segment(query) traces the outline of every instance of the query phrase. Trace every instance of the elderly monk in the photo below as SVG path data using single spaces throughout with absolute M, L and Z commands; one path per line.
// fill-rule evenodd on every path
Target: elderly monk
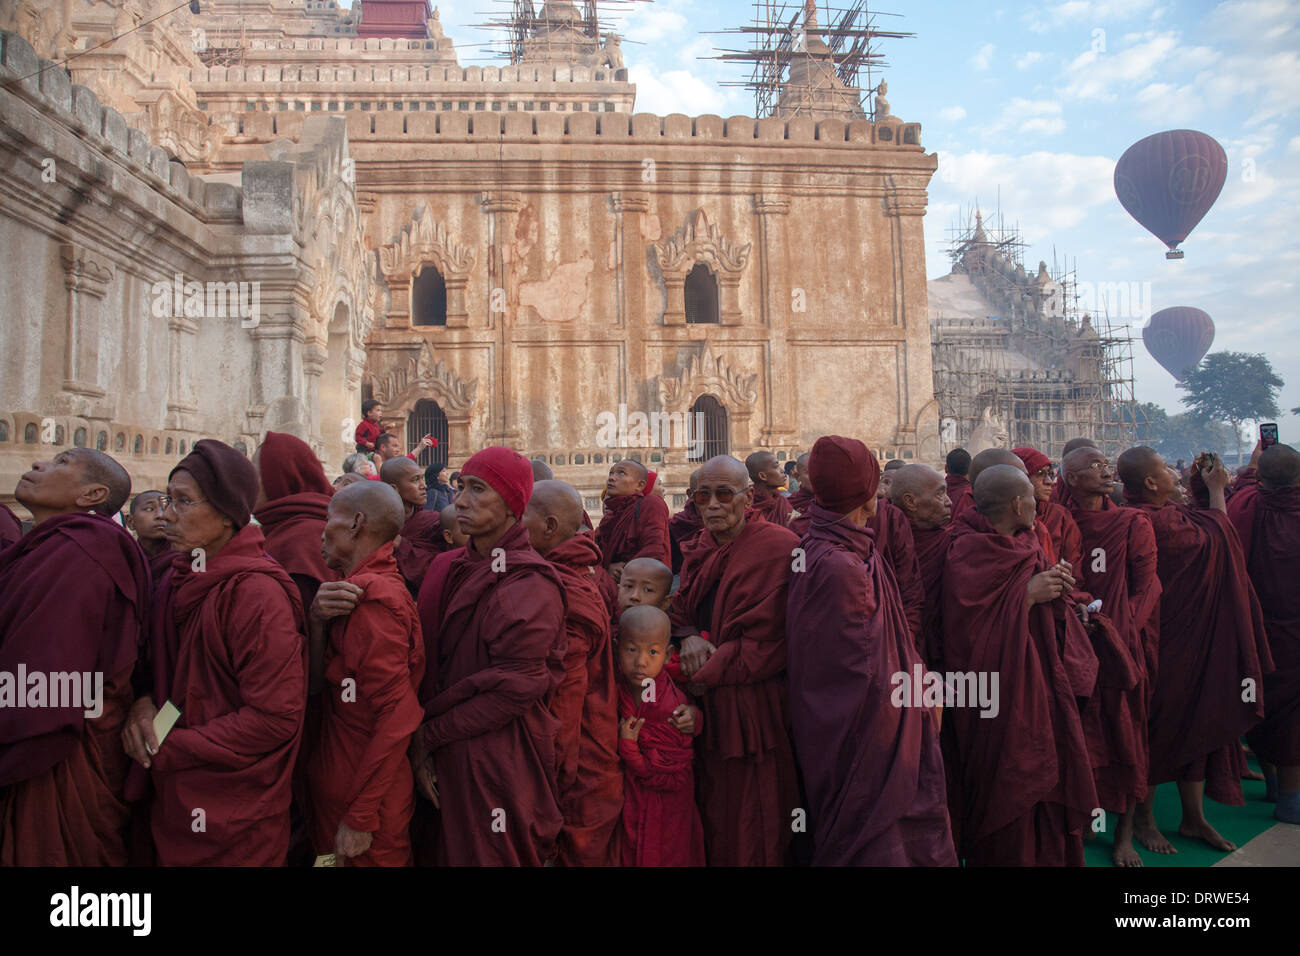
M 558 841 L 558 861 L 564 865 L 618 865 L 621 856 L 616 841 L 623 797 L 623 778 L 618 755 L 618 699 L 611 641 L 609 609 L 597 583 L 598 576 L 607 575 L 593 537 L 581 532 L 582 497 L 573 486 L 557 480 L 536 481 L 522 520 L 533 548 L 559 570 L 565 597 L 565 647 L 562 676 L 551 709 L 561 723 L 557 742 L 559 799 L 564 822 Z
M 380 470 L 380 477 L 383 482 L 392 486 L 404 503 L 406 519 L 401 529 L 400 538 L 394 550 L 399 569 L 412 595 L 418 594 L 423 579 L 433 559 L 445 550 L 439 514 L 423 509 L 427 499 L 427 488 L 423 472 L 415 462 L 408 458 L 399 457 L 384 462 Z
M 943 724 L 952 728 L 959 761 L 952 771 L 962 813 L 960 853 L 969 865 L 1083 865 L 1082 833 L 1097 802 L 1073 685 L 1061 652 L 1060 628 L 1083 628 L 1073 614 L 1055 615 L 1052 605 L 1075 586 L 1067 567 L 1050 562 L 1032 531 L 1035 515 L 1034 489 L 1026 476 L 1012 465 L 993 465 L 982 471 L 974 483 L 974 506 L 955 519 L 943 583 L 944 663 L 946 671 L 998 676 L 997 714 L 989 717 L 970 705 L 948 707 Z
M 1119 813 L 1111 859 L 1118 866 L 1142 866 L 1141 859 L 1133 848 L 1134 810 L 1147 793 L 1147 715 L 1158 651 L 1160 593 L 1155 536 L 1147 515 L 1136 509 L 1117 507 L 1109 497 L 1115 480 L 1106 456 L 1094 447 L 1080 446 L 1063 457 L 1062 498 L 1080 532 L 1083 558 L 1077 570 L 1083 588 L 1102 602 L 1101 609 L 1118 631 L 1122 646 L 1116 655 L 1100 655 L 1097 691 L 1083 710 L 1084 726 L 1094 768 L 1094 779 L 1100 807 Z
M 1062 464 L 1065 456 L 1078 449 L 1085 447 L 1100 450 L 1099 446 L 1092 440 L 1084 437 L 1078 437 L 1068 440 L 1062 449 Z M 1050 500 L 1057 503 L 1063 503 L 1067 488 L 1063 480 L 1053 483 Z M 1123 506 L 1122 495 L 1112 496 L 1116 504 Z M 1116 481 L 1116 489 L 1122 487 Z
M 928 466 L 913 463 L 895 472 L 890 492 L 892 505 L 903 514 L 911 530 L 914 552 L 924 596 L 921 619 L 921 653 L 931 669 L 942 670 L 942 647 L 941 604 L 943 571 L 950 542 L 951 503 L 947 494 L 944 476 Z
M 693 499 L 694 490 L 698 483 L 701 469 L 697 469 L 691 474 L 686 491 L 687 500 L 684 508 L 670 519 L 669 528 L 672 561 L 671 568 L 675 575 L 680 569 L 682 560 L 681 545 L 695 536 L 703 527 L 702 519 Z
M 166 572 L 172 565 L 175 555 L 165 535 L 162 499 L 166 496 L 159 490 L 148 490 L 137 493 L 131 502 L 125 526 L 135 533 L 136 539 L 147 558 L 155 587 Z
M 808 800 L 814 865 L 875 866 L 957 865 L 947 809 L 937 714 L 927 707 L 898 707 L 891 701 L 895 675 L 909 676 L 921 663 L 894 579 L 876 548 L 867 521 L 877 505 L 876 493 L 880 470 L 874 455 L 859 441 L 829 435 L 819 439 L 812 449 L 810 467 L 817 491 L 810 529 L 801 541 L 807 567 L 791 576 L 787 608 L 787 649 L 792 729 Z
M 262 527 L 266 552 L 283 566 L 298 587 L 304 608 L 309 608 L 321 583 L 338 579 L 338 575 L 327 567 L 322 557 L 320 543 L 330 499 L 334 492 L 318 459 L 307 444 L 294 436 L 268 431 L 265 440 L 253 455 L 253 463 L 258 472 L 259 492 L 253 515 Z
M 550 708 L 564 651 L 564 586 L 558 570 L 531 547 L 527 528 L 521 522 L 533 488 L 532 467 L 521 454 L 500 446 L 482 450 L 467 460 L 460 474 L 465 486 L 455 500 L 461 531 L 470 537 L 466 548 L 437 556 L 425 577 L 418 601 L 426 649 L 426 673 L 421 692 L 426 721 L 413 740 L 411 755 L 420 792 L 440 808 L 436 860 L 451 865 L 541 865 L 552 858 L 562 823 L 557 786 L 556 738 L 560 727 Z
M 1248 570 L 1263 611 L 1264 622 L 1276 670 L 1264 677 L 1265 719 L 1248 733 L 1248 740 L 1260 760 L 1277 767 L 1275 817 L 1285 823 L 1300 824 L 1300 586 L 1300 454 L 1291 446 L 1279 444 L 1254 454 L 1253 465 L 1238 481 L 1238 488 L 1228 505 L 1228 514 L 1241 538 Z
M 424 671 L 424 646 L 416 607 L 398 570 L 392 543 L 406 519 L 404 503 L 389 484 L 364 482 L 338 492 L 330 503 L 320 550 L 328 566 L 344 576 L 342 581 L 322 583 L 310 611 L 313 689 L 323 684 L 323 710 L 319 738 L 311 752 L 308 773 L 313 810 L 313 839 L 317 854 L 335 853 L 343 866 L 407 866 L 412 860 L 409 828 L 414 806 L 414 784 L 406 752 L 411 737 L 423 721 L 417 693 Z
M 1053 474 L 1052 462 L 1043 452 L 1031 447 L 1018 447 L 1012 451 L 1024 464 L 1029 477 L 1035 489 L 1036 509 L 1036 522 L 1046 528 L 1051 538 L 1056 557 L 1068 561 L 1077 574 L 1082 558 L 1082 545 L 1080 532 L 1069 510 L 1051 498 L 1057 481 Z
M 468 543 L 469 537 L 460 530 L 460 528 L 454 503 L 443 509 L 439 514 L 439 526 L 444 544 L 444 551 L 456 550 L 464 547 Z
M 531 459 L 529 463 L 532 469 L 534 480 L 535 483 L 554 479 L 554 473 L 550 466 L 542 459 Z
M 14 496 L 33 514 L 34 528 L 17 543 L 0 552 L 0 674 L 8 675 L 8 689 L 0 683 L 0 865 L 41 866 L 123 866 L 127 861 L 125 833 L 130 812 L 123 798 L 127 766 L 119 736 L 132 700 L 131 674 L 148 620 L 150 575 L 145 557 L 127 532 L 111 520 L 130 496 L 130 478 L 109 455 L 75 447 L 37 464 L 18 481 Z M 49 695 L 35 696 L 31 678 L 39 673 L 47 678 Z M 73 674 L 76 681 L 59 695 L 54 674 Z M 14 684 L 22 668 L 28 679 Z
M 794 510 L 788 499 L 780 492 L 788 483 L 788 477 L 779 466 L 773 452 L 760 450 L 748 456 L 745 463 L 753 489 L 753 508 L 764 519 L 786 527 Z
M 704 531 L 684 547 L 680 586 L 669 611 L 688 689 L 703 701 L 703 734 L 697 745 L 697 782 L 709 864 L 718 866 L 783 865 L 791 838 L 792 811 L 798 807 L 797 784 L 789 737 L 785 664 L 785 621 L 787 590 L 797 538 L 789 529 L 756 517 L 747 467 L 732 457 L 719 456 L 705 464 L 694 496 L 705 523 Z
M 952 505 L 952 515 L 954 519 L 963 511 L 973 504 L 972 479 L 968 477 L 973 458 L 965 448 L 956 448 L 949 452 L 945 458 L 946 490 Z
M 625 562 L 637 557 L 651 557 L 666 563 L 671 561 L 668 508 L 663 498 L 651 493 L 654 478 L 640 462 L 625 458 L 611 467 L 606 485 L 603 516 L 595 532 L 595 539 L 601 551 L 606 568 L 617 582 Z
M 1236 848 L 1214 830 L 1204 816 L 1203 796 L 1231 805 L 1244 805 L 1240 781 L 1241 754 L 1238 739 L 1264 716 L 1258 694 L 1244 694 L 1243 686 L 1260 687 L 1271 662 L 1259 603 L 1251 586 L 1241 543 L 1226 514 L 1224 491 L 1229 476 L 1216 456 L 1201 476 L 1210 494 L 1211 508 L 1201 510 L 1170 501 L 1173 481 L 1162 457 L 1149 447 L 1137 446 L 1119 455 L 1118 470 L 1127 498 L 1150 518 L 1155 534 L 1161 587 L 1158 660 L 1148 722 L 1150 757 L 1148 796 L 1140 807 L 1134 835 L 1143 846 L 1156 853 L 1176 852 L 1156 828 L 1151 808 L 1156 784 L 1177 780 L 1184 815 L 1178 832 L 1226 852 Z
M 155 601 L 152 635 L 152 694 L 137 699 L 123 737 L 127 753 L 151 771 L 155 793 L 151 828 L 160 865 L 231 865 L 276 866 L 284 864 L 290 836 L 291 775 L 300 740 L 305 705 L 307 652 L 301 594 L 287 572 L 265 552 L 262 530 L 249 522 L 259 488 L 256 470 L 244 455 L 217 440 L 201 439 L 168 476 L 167 539 L 190 560 L 179 560 L 161 600 Z M 160 743 L 152 727 L 159 707 L 168 700 L 181 712 L 177 723 Z

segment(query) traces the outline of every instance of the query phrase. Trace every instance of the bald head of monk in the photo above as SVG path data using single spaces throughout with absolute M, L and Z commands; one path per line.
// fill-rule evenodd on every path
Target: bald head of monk
M 756 451 L 747 457 L 745 464 L 750 481 L 757 487 L 765 488 L 769 493 L 775 492 L 787 485 L 787 477 L 784 472 L 779 466 L 775 455 L 769 451 Z
M 1103 507 L 1105 498 L 1111 495 L 1115 487 L 1114 475 L 1107 457 L 1097 447 L 1081 446 L 1065 454 L 1062 463 L 1063 478 L 1070 490 L 1072 496 L 1084 510 L 1099 510 Z
M 1018 469 L 1009 464 L 994 464 L 983 468 L 973 485 L 974 504 L 977 510 L 999 533 L 1012 535 L 1022 530 L 1033 529 L 1036 509 L 1036 500 L 1033 486 L 1024 470 L 1023 465 Z
M 400 457 L 386 460 L 380 468 L 380 478 L 383 483 L 392 486 L 404 503 L 405 512 L 408 517 L 423 508 L 427 501 L 427 486 L 424 473 L 418 464 L 409 458 Z
M 674 573 L 668 566 L 653 558 L 642 557 L 633 559 L 625 564 L 619 579 L 617 602 L 620 611 L 639 605 L 649 605 L 666 610 L 670 600 Z
M 541 459 L 531 459 L 530 464 L 532 468 L 535 482 L 550 480 L 554 480 L 554 475 L 553 471 L 547 463 Z
M 521 519 L 528 532 L 532 547 L 540 554 L 545 555 L 577 534 L 581 527 L 584 508 L 580 493 L 570 483 L 554 480 L 535 481 L 528 504 Z
M 440 529 L 443 539 L 450 549 L 464 547 L 470 538 L 460 530 L 455 505 L 451 504 L 443 508 L 439 513 Z
M 744 511 L 752 505 L 754 494 L 749 472 L 745 464 L 730 456 L 722 455 L 709 460 L 702 468 L 695 498 L 704 526 L 720 544 L 734 540 L 743 530 L 745 523 Z
M 21 477 L 14 491 L 16 499 L 31 511 L 35 525 L 55 515 L 92 512 L 111 516 L 121 510 L 130 495 L 131 481 L 125 469 L 111 457 L 94 449 L 74 448 L 60 452 L 48 461 L 33 463 L 32 469 Z
M 963 448 L 955 448 L 946 455 L 945 462 L 945 472 L 950 475 L 967 476 L 972 462 L 972 458 L 969 452 Z
M 1093 440 L 1083 437 L 1077 437 L 1068 441 L 1065 445 L 1062 453 L 1063 457 L 1080 448 L 1085 448 L 1099 449 L 1099 447 Z
M 346 472 L 336 478 L 332 483 L 335 490 L 339 489 L 355 482 L 369 480 L 364 476 L 355 472 Z
M 648 482 L 648 471 L 641 463 L 630 459 L 626 459 L 612 464 L 608 476 L 605 495 L 607 499 L 643 494 Z
M 951 519 L 951 502 L 946 490 L 946 482 L 944 476 L 934 469 L 920 464 L 910 464 L 894 471 L 890 492 L 890 501 L 902 510 L 914 527 L 919 530 L 931 530 L 948 524 Z
M 1028 473 L 1023 461 L 1009 449 L 999 448 L 991 448 L 980 452 L 972 459 L 967 476 L 972 486 L 984 470 L 990 467 L 1004 465 L 1016 468 L 1027 476 Z
M 688 498 L 692 496 L 695 490 L 698 486 L 702 469 L 698 468 L 691 473 L 686 491 Z
M 900 459 L 892 459 L 885 464 L 880 476 L 876 496 L 879 499 L 889 498 L 892 484 L 896 472 L 905 467 L 906 463 Z
M 800 489 L 805 490 L 811 494 L 815 493 L 808 470 L 808 463 L 810 459 L 810 453 L 803 453 L 797 458 L 794 473 L 795 480 L 798 482 Z
M 1300 485 L 1300 453 L 1290 446 L 1283 444 L 1276 444 L 1261 452 L 1258 465 L 1258 477 L 1262 487 L 1271 490 Z
M 377 549 L 393 541 L 399 533 L 406 519 L 404 504 L 394 487 L 384 482 L 363 481 L 343 487 L 331 497 L 322 537 L 322 555 L 327 566 L 345 575 L 349 574 Z
M 1148 446 L 1134 446 L 1121 453 L 1117 462 L 1117 470 L 1127 497 L 1158 507 L 1177 500 L 1177 483 L 1161 455 Z
M 667 614 L 659 608 L 644 604 L 628 608 L 620 614 L 617 654 L 620 671 L 626 684 L 637 694 L 657 678 L 670 656 L 671 623 Z

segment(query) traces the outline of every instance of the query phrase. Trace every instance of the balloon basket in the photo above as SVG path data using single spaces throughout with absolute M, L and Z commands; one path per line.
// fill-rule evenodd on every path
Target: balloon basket
M 1165 257 L 1168 260 L 1180 260 L 1184 258 L 1184 252 L 1181 250 L 1173 250 L 1166 252 Z

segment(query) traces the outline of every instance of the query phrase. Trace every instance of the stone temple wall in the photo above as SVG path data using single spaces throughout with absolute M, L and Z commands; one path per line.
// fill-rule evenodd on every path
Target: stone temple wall
M 0 275 L 0 321 L 6 347 L 0 361 L 0 497 L 11 501 L 13 487 L 32 462 L 75 444 L 102 448 L 119 458 L 132 474 L 136 488 L 161 487 L 175 461 L 200 437 L 216 437 L 251 451 L 267 429 L 288 431 L 308 440 L 327 461 L 336 461 L 350 444 L 338 422 L 358 406 L 372 295 L 349 160 L 346 127 L 341 117 L 308 116 L 293 142 L 270 143 L 220 182 L 195 176 L 51 62 L 39 59 L 25 39 L 5 31 L 0 36 L 0 151 L 8 175 L 0 181 L 0 243 L 8 259 Z

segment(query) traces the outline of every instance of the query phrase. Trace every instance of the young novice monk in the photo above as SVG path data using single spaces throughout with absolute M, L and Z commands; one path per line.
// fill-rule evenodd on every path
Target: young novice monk
M 641 605 L 628 608 L 620 618 L 620 640 L 617 657 L 621 678 L 619 688 L 619 752 L 624 766 L 623 859 L 624 866 L 704 866 L 703 825 L 695 803 L 692 740 L 669 721 L 677 708 L 687 706 L 684 696 L 663 669 L 670 650 L 670 620 L 658 607 Z
M 628 608 L 636 606 L 651 606 L 666 612 L 671 599 L 673 575 L 667 565 L 653 558 L 638 558 L 626 563 L 618 588 L 618 611 L 621 616 Z M 698 709 L 686 703 L 672 711 L 672 720 L 675 727 L 688 737 L 695 734 L 695 714 Z M 681 681 L 680 663 L 677 658 L 675 648 L 670 647 L 666 671 L 674 681 Z M 615 619 L 613 626 L 613 643 L 617 645 L 619 633 L 619 620 Z

